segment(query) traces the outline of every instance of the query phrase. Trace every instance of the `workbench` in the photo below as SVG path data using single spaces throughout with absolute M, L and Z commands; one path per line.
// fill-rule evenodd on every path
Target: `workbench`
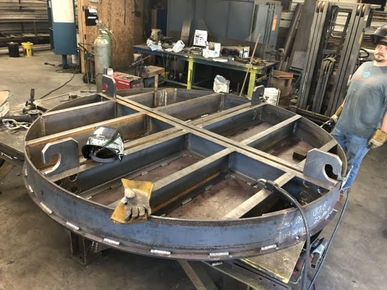
M 217 61 L 218 58 L 206 58 L 200 55 L 196 55 L 188 53 L 183 51 L 178 53 L 163 51 L 156 50 L 152 51 L 148 46 L 144 45 L 134 45 L 134 52 L 145 55 L 150 55 L 162 57 L 167 58 L 173 58 L 184 61 L 188 62 L 187 79 L 187 83 L 178 83 L 184 86 L 189 90 L 193 89 L 193 85 L 195 73 L 195 65 L 200 64 L 224 69 L 237 71 L 249 73 L 248 88 L 247 95 L 250 99 L 252 97 L 255 86 L 256 79 L 258 75 L 268 74 L 273 67 L 275 66 L 276 62 L 271 62 L 263 61 L 265 65 L 252 65 L 246 64 L 233 60 L 229 60 L 225 58 L 220 58 L 225 61 Z M 168 82 L 177 83 L 174 81 L 165 80 Z

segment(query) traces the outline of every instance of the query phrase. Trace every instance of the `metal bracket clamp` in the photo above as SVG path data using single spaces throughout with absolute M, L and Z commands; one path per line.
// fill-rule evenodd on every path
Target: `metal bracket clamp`
M 49 176 L 55 175 L 71 169 L 80 167 L 78 142 L 71 138 L 67 138 L 56 142 L 47 143 L 42 150 L 42 159 L 44 164 L 49 165 L 51 161 L 58 157 L 56 164 L 52 168 L 45 172 L 46 175 Z
M 96 242 L 83 237 L 76 233 L 68 231 L 70 240 L 70 244 L 71 256 L 82 265 L 88 265 L 101 255 L 102 251 L 109 249 L 109 247 L 101 243 Z
M 340 158 L 336 155 L 316 149 L 311 149 L 307 154 L 305 165 L 303 171 L 304 175 L 322 181 L 323 183 L 327 183 L 332 186 L 336 184 L 338 181 L 329 177 L 326 171 L 326 167 L 327 165 L 331 166 L 333 174 L 338 175 L 338 180 L 342 180 L 341 171 L 342 173 L 342 162 Z
M 102 92 L 108 96 L 114 98 L 116 98 L 116 90 L 117 92 L 116 85 L 116 81 L 112 77 L 105 75 L 103 75 L 102 80 Z
M 262 86 L 259 86 L 255 87 L 252 98 L 251 102 L 253 106 L 256 105 L 260 104 L 260 103 L 264 102 L 264 93 L 265 87 L 261 85 Z

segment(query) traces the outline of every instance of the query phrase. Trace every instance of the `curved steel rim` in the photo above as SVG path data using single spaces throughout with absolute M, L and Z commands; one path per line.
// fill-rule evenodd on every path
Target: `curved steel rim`
M 89 201 L 66 190 L 46 179 L 32 163 L 28 155 L 26 153 L 25 172 L 26 184 L 32 198 L 37 205 L 52 218 L 68 229 L 80 235 L 122 250 L 153 256 L 161 256 L 167 258 L 181 258 L 193 260 L 218 260 L 238 258 L 264 254 L 294 245 L 302 240 L 304 233 L 301 217 L 295 208 L 288 209 L 271 213 L 264 216 L 228 220 L 210 221 L 192 220 L 153 216 L 148 222 L 138 225 L 114 225 L 110 219 L 112 210 L 105 206 Z M 335 211 L 335 207 L 340 195 L 338 184 L 321 197 L 315 200 L 304 207 L 314 234 L 321 230 Z M 98 222 L 92 223 L 94 217 Z M 277 225 L 269 228 L 269 224 Z M 263 232 L 263 227 L 268 227 Z

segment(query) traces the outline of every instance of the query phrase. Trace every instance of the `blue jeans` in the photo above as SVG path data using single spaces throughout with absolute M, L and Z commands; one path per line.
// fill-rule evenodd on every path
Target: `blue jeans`
M 345 189 L 351 188 L 356 179 L 360 169 L 363 160 L 366 155 L 370 150 L 368 145 L 369 139 L 367 138 L 361 137 L 354 135 L 348 134 L 340 129 L 334 128 L 331 134 L 337 141 L 343 149 L 347 157 L 348 166 L 348 170 L 351 170 L 345 185 Z

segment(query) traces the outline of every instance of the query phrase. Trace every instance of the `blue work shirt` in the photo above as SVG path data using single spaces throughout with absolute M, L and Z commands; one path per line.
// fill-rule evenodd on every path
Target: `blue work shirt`
M 357 70 L 352 77 L 347 93 L 343 111 L 337 123 L 336 127 L 347 134 L 351 134 L 369 139 L 380 126 L 387 109 L 387 67 L 379 67 L 374 65 L 373 62 L 364 62 Z

